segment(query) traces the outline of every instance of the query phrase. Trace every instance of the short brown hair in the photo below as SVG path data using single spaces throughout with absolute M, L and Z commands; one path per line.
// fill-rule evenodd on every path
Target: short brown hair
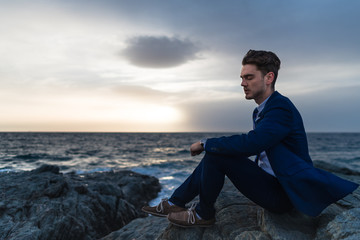
M 272 52 L 268 51 L 258 50 L 249 50 L 242 60 L 242 65 L 251 64 L 253 64 L 257 66 L 258 70 L 262 72 L 263 76 L 270 72 L 274 72 L 274 80 L 272 84 L 272 87 L 274 87 L 278 74 L 280 67 L 281 62 L 277 55 Z

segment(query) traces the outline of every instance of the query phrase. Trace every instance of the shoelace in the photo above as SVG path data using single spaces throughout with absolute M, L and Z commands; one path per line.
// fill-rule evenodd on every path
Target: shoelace
M 156 211 L 160 213 L 162 213 L 164 209 L 163 203 L 168 201 L 168 198 L 163 198 L 160 203 L 156 206 Z
M 188 210 L 188 223 L 195 224 L 196 219 L 195 217 L 195 213 L 194 215 L 195 211 L 194 210 L 196 206 L 196 205 L 195 201 Z

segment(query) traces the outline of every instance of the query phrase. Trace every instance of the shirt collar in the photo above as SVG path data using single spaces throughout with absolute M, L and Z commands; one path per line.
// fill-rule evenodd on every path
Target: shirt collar
M 271 95 L 267 98 L 260 104 L 256 107 L 258 109 L 258 113 L 260 113 L 264 108 L 266 104 L 266 103 L 271 96 Z

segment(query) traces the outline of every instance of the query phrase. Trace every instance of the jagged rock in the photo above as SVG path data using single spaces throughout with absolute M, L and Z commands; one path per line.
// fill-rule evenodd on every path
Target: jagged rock
M 360 208 L 355 208 L 346 211 L 336 216 L 332 221 L 328 223 L 325 229 L 325 231 L 323 235 L 318 236 L 317 240 L 322 239 L 345 239 L 349 240 L 351 239 L 356 240 L 360 239 Z
M 273 214 L 267 211 L 263 211 L 261 222 L 261 230 L 269 235 L 274 240 L 284 240 L 289 239 L 304 240 L 313 239 L 316 232 L 317 219 L 305 215 L 295 210 L 285 214 Z
M 77 239 L 98 239 L 122 227 L 136 218 L 145 216 L 140 210 L 142 206 L 155 197 L 160 190 L 160 185 L 156 178 L 135 173 L 130 171 L 95 173 L 82 175 L 70 174 L 61 174 L 57 166 L 45 165 L 35 170 L 26 172 L 0 174 L 0 239 L 62 239 L 66 240 Z
M 271 240 L 271 238 L 266 234 L 260 231 L 245 231 L 236 236 L 234 240 Z
M 169 225 L 167 218 L 162 218 L 150 216 L 146 218 L 139 218 L 134 220 L 129 224 L 123 227 L 120 231 L 116 231 L 101 239 L 103 240 L 122 239 L 150 240 L 154 240 L 155 239 L 154 235 L 159 234 Z

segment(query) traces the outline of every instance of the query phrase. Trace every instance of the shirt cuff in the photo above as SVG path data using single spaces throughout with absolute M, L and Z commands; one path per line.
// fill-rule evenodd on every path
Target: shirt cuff
M 206 144 L 207 138 L 204 138 L 200 140 L 200 143 L 203 147 L 205 150 L 205 146 Z

